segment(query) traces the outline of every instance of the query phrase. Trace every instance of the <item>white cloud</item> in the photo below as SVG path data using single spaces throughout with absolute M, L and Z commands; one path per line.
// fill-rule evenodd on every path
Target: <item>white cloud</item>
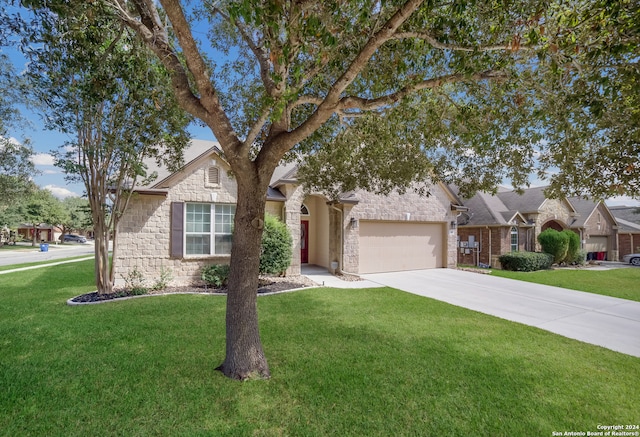
M 54 158 L 51 154 L 41 153 L 35 153 L 31 158 L 32 162 L 37 166 L 53 166 L 54 164 Z
M 54 196 L 60 199 L 63 199 L 69 197 L 80 197 L 80 195 L 74 192 L 73 192 L 66 188 L 53 185 L 47 185 L 42 188 L 51 191 Z
M 43 169 L 42 174 L 49 175 L 53 175 L 58 174 L 61 172 L 54 170 L 44 170 Z

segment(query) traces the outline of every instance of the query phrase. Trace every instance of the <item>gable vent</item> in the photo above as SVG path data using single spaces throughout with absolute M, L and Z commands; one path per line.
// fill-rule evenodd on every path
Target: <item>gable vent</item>
M 219 168 L 214 166 L 208 168 L 207 177 L 207 183 L 216 185 L 219 184 Z

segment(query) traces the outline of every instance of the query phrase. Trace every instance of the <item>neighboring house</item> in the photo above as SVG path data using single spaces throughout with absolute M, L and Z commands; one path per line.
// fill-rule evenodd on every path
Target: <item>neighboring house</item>
M 60 227 L 43 224 L 37 226 L 37 241 L 40 242 L 42 241 L 47 242 L 55 242 L 62 233 Z M 19 236 L 26 240 L 32 241 L 34 232 L 33 225 L 29 223 L 24 223 L 17 227 L 17 232 Z
M 576 197 L 561 199 L 547 199 L 544 194 L 544 186 L 525 190 L 523 194 L 505 190 L 500 191 L 495 195 L 480 192 L 471 198 L 461 201 L 470 211 L 461 213 L 458 218 L 458 235 L 459 239 L 458 264 L 485 264 L 495 266 L 499 265 L 497 258 L 503 254 L 515 251 L 541 251 L 536 237 L 543 231 L 550 228 L 560 231 L 567 229 L 574 231 L 580 236 L 582 247 L 587 253 L 589 259 L 617 260 L 619 255 L 618 244 L 618 226 L 611 212 L 604 203 Z
M 277 168 L 268 191 L 266 210 L 287 224 L 294 241 L 293 259 L 288 274 L 299 274 L 302 264 L 314 264 L 332 271 L 356 274 L 429 268 L 455 267 L 456 261 L 455 217 L 459 208 L 459 201 L 449 188 L 443 185 L 434 186 L 429 197 L 421 197 L 409 189 L 404 195 L 393 193 L 385 197 L 361 191 L 343 194 L 338 201 L 331 201 L 319 193 L 306 193 L 297 180 L 295 166 L 289 165 Z M 162 269 L 171 269 L 175 283 L 188 283 L 198 279 L 203 265 L 229 262 L 237 191 L 234 181 L 216 143 L 194 139 L 185 152 L 185 163 L 179 171 L 172 173 L 157 167 L 158 177 L 152 185 L 137 189 L 127 211 L 121 219 L 118 231 L 118 251 L 115 262 L 119 278 L 124 278 L 135 269 L 150 279 L 158 277 Z
M 618 233 L 618 243 L 620 260 L 625 255 L 632 253 L 640 253 L 640 207 L 614 206 L 609 208 L 611 212 L 614 216 L 619 226 Z

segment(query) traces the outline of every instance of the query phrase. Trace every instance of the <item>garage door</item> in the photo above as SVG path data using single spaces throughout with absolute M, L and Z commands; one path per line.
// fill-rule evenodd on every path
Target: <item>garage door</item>
M 586 252 L 606 252 L 608 244 L 608 236 L 595 236 L 587 239 L 586 240 L 585 248 Z
M 360 258 L 359 273 L 370 273 L 435 268 L 444 267 L 443 258 L 443 242 L 444 224 L 421 223 L 393 222 L 360 221 Z

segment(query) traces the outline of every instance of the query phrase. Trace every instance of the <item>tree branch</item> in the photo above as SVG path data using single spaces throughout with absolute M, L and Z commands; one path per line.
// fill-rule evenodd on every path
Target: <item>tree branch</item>
M 343 97 L 338 106 L 339 110 L 352 109 L 358 109 L 366 111 L 374 110 L 394 103 L 402 99 L 408 95 L 421 90 L 438 88 L 446 84 L 457 83 L 466 81 L 493 80 L 503 80 L 507 78 L 507 74 L 501 71 L 489 70 L 471 75 L 457 74 L 453 74 L 425 80 L 403 88 L 393 93 L 378 98 L 368 99 L 352 96 Z
M 389 39 L 398 40 L 414 38 L 423 40 L 436 49 L 467 52 L 479 52 L 502 51 L 512 51 L 525 49 L 528 50 L 534 50 L 540 48 L 537 46 L 521 46 L 515 47 L 511 44 L 503 45 L 505 44 L 483 46 L 469 47 L 452 44 L 442 43 L 428 33 L 424 32 L 401 32 L 394 35 Z
M 220 9 L 213 6 L 212 11 L 218 14 L 226 21 L 237 28 L 246 44 L 253 53 L 257 60 L 260 68 L 260 75 L 264 85 L 269 95 L 272 95 L 272 93 L 275 88 L 275 84 L 269 75 L 270 71 L 269 58 L 267 53 L 253 41 L 250 34 L 244 24 L 238 21 L 232 21 L 229 16 Z
M 113 6 L 122 20 L 138 34 L 158 57 L 165 67 L 170 71 L 175 95 L 181 106 L 194 116 L 204 121 L 211 129 L 225 151 L 228 159 L 234 159 L 242 152 L 238 149 L 242 144 L 233 130 L 232 126 L 218 98 L 216 90 L 212 83 L 207 66 L 200 54 L 179 2 L 172 0 L 162 0 L 161 3 L 170 20 L 184 54 L 189 72 L 194 76 L 197 88 L 200 93 L 200 97 L 193 94 L 188 75 L 177 54 L 170 44 L 168 34 L 161 20 L 155 4 L 153 0 L 131 0 L 140 15 L 140 20 L 133 16 L 128 12 L 126 0 L 109 0 L 109 4 Z
M 300 142 L 306 138 L 328 119 L 338 108 L 341 95 L 363 69 L 374 54 L 384 43 L 390 39 L 399 28 L 423 2 L 423 0 L 408 0 L 382 27 L 376 34 L 372 36 L 342 75 L 338 78 L 329 91 L 327 95 L 317 109 L 305 122 L 289 133 L 289 138 L 287 143 L 295 144 Z
M 245 147 L 251 147 L 255 141 L 257 137 L 267 121 L 271 112 L 269 108 L 265 108 L 258 119 L 254 123 L 246 138 L 243 143 Z

